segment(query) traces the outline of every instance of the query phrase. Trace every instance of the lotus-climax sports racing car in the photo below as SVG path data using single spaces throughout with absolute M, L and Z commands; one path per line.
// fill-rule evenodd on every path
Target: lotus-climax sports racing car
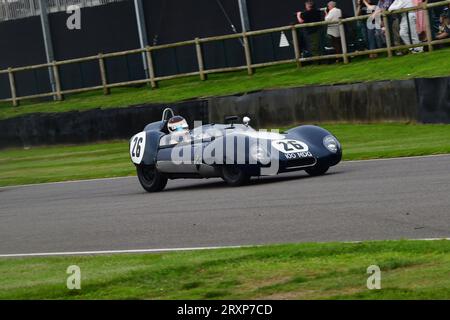
M 238 116 L 232 116 L 225 119 L 227 124 L 210 124 L 198 126 L 190 130 L 185 119 L 180 116 L 175 116 L 171 108 L 166 108 L 163 113 L 162 120 L 148 124 L 143 131 L 133 136 L 130 141 L 130 156 L 137 169 L 138 178 L 143 188 L 150 193 L 163 190 L 167 183 L 168 179 L 191 178 L 207 178 L 220 177 L 232 186 L 242 185 L 249 181 L 252 176 L 274 175 L 285 172 L 303 170 L 312 176 L 324 175 L 330 167 L 340 163 L 342 156 L 342 149 L 340 143 L 331 133 L 324 129 L 316 126 L 304 125 L 293 128 L 283 133 L 262 131 L 257 131 L 249 126 L 250 119 L 244 116 L 242 124 L 237 124 Z

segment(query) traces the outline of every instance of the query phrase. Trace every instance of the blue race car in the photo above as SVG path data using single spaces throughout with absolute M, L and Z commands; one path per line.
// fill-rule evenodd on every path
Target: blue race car
M 312 176 L 324 175 L 330 167 L 338 164 L 342 157 L 342 148 L 336 137 L 326 130 L 317 126 L 305 125 L 293 128 L 283 133 L 262 131 L 257 131 L 249 126 L 249 118 L 244 116 L 242 124 L 237 124 L 239 117 L 233 116 L 225 118 L 227 124 L 210 124 L 199 126 L 190 131 L 184 118 L 174 115 L 172 109 L 168 108 L 163 111 L 162 120 L 148 124 L 143 131 L 133 136 L 130 141 L 130 156 L 137 169 L 137 176 L 143 188 L 149 192 L 155 192 L 163 190 L 167 183 L 168 179 L 191 178 L 221 178 L 231 186 L 239 186 L 248 182 L 252 176 L 274 175 L 285 172 L 303 170 Z

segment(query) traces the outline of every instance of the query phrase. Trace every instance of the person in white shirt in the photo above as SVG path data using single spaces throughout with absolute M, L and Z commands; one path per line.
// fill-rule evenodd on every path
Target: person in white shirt
M 333 46 L 337 54 L 342 54 L 342 49 L 339 28 L 339 24 L 329 24 L 327 28 L 327 34 L 330 38 Z M 328 8 L 327 13 L 326 11 L 325 21 L 330 22 L 338 22 L 342 17 L 342 11 L 336 7 L 336 1 L 330 1 L 327 6 Z
M 400 24 L 400 36 L 403 42 L 407 45 L 420 43 L 419 37 L 416 30 L 416 13 L 413 11 L 402 14 L 402 18 Z M 395 0 L 389 8 L 388 10 L 391 11 L 402 9 L 415 7 L 413 0 Z M 423 52 L 423 47 L 417 47 L 409 50 L 414 53 Z

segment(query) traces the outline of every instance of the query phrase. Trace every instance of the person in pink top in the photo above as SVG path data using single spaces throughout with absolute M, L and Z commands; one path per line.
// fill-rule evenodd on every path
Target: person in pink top
M 425 28 L 425 12 L 422 10 L 420 10 L 416 12 L 416 31 L 421 38 L 423 37 L 426 31 Z M 421 4 L 425 2 L 422 0 L 413 0 L 414 6 L 418 6 L 423 5 Z

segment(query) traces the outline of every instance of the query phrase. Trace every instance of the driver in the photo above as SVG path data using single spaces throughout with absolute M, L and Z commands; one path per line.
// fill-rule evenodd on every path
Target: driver
M 179 116 L 174 116 L 168 120 L 168 124 L 167 125 L 171 140 L 170 139 L 170 144 L 177 144 L 181 142 L 185 142 L 190 140 L 189 127 L 186 120 L 183 117 Z

